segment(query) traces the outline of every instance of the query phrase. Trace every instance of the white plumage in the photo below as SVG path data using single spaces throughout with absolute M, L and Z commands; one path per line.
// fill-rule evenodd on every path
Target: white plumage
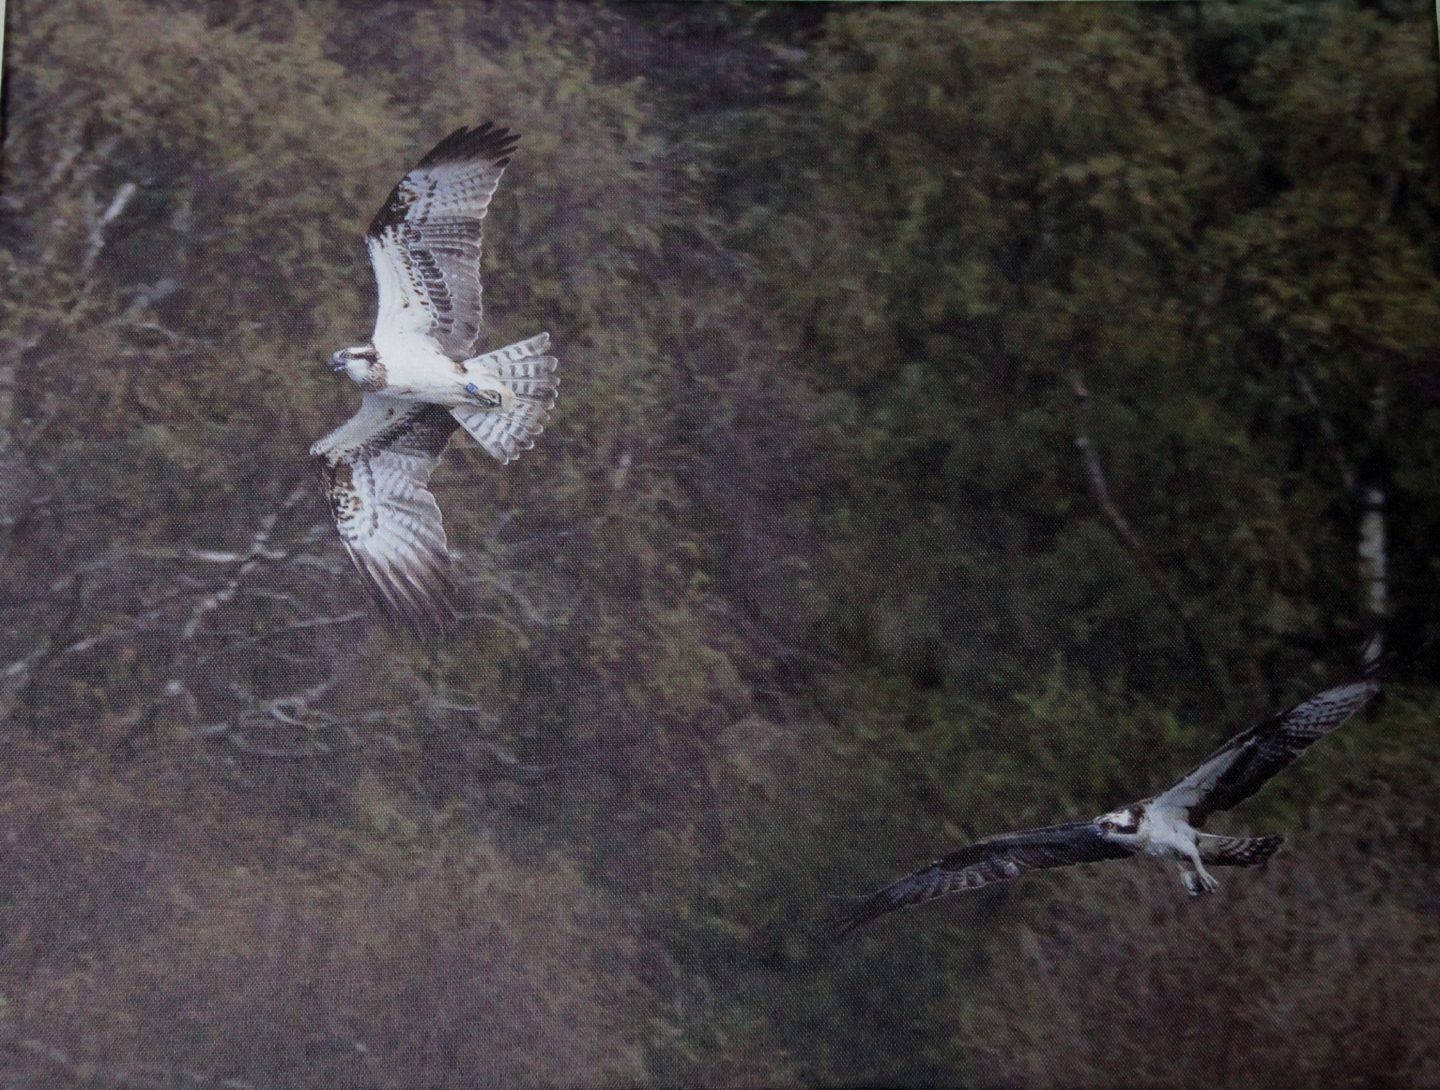
M 519 136 L 487 123 L 475 129 L 461 128 L 444 139 L 397 184 L 367 230 L 367 243 L 379 295 L 372 342 L 337 352 L 331 362 L 366 391 L 358 413 L 312 447 L 338 529 L 352 559 L 385 609 L 417 629 L 448 622 L 455 614 L 446 538 L 438 505 L 426 485 L 455 428 L 462 427 L 496 459 L 506 464 L 534 445 L 555 402 L 558 379 L 546 332 L 495 351 L 475 354 L 482 321 L 480 266 L 484 216 Z

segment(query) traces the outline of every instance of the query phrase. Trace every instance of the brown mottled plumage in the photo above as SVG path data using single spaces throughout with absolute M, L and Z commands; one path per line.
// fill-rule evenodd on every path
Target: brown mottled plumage
M 402 402 L 368 393 L 358 414 L 327 438 L 316 460 L 335 524 L 349 555 L 384 609 L 417 631 L 450 623 L 455 616 L 446 537 L 437 503 L 427 487 L 429 478 L 458 423 L 443 407 Z

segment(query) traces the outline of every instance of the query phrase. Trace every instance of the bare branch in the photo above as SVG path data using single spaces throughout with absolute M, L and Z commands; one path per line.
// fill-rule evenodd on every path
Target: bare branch
M 502 574 L 494 565 L 486 565 L 489 569 L 486 573 L 462 580 L 462 586 L 478 586 L 482 585 L 493 588 L 515 604 L 530 623 L 542 629 L 549 629 L 553 624 L 516 585 Z
M 134 182 L 126 181 L 120 186 L 103 212 L 92 212 L 88 232 L 88 246 L 78 274 L 80 289 L 74 308 L 78 310 L 89 294 L 94 268 L 106 244 L 106 236 L 110 227 L 123 213 L 139 189 Z
M 270 537 L 281 515 L 296 505 L 306 494 L 304 487 L 296 487 L 281 505 L 263 518 L 252 537 L 243 559 L 233 576 L 220 588 L 199 600 L 181 631 L 181 637 L 186 641 L 192 640 L 205 617 L 231 600 L 238 591 L 246 577 L 263 561 L 286 558 L 284 552 L 275 557 L 268 548 Z
M 1223 681 L 1223 670 L 1200 636 L 1188 606 L 1171 583 L 1149 549 L 1114 500 L 1100 459 L 1086 429 L 1086 420 L 1092 404 L 1091 394 L 1079 372 L 1072 371 L 1069 382 L 1080 406 L 1077 416 L 1075 445 L 1081 454 L 1085 476 L 1092 497 L 1120 539 L 1135 558 L 1140 572 L 1176 618 L 1182 635 L 1191 655 L 1216 685 Z
M 259 633 L 246 633 L 233 630 L 213 632 L 206 634 L 214 638 L 228 638 L 236 641 L 227 645 L 227 650 L 293 633 L 343 625 L 363 619 L 368 615 L 364 609 L 358 609 L 343 614 L 332 616 L 311 617 Z

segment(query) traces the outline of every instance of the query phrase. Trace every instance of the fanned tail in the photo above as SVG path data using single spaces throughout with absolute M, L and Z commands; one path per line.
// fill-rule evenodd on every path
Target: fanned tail
M 1216 836 L 1200 833 L 1199 840 L 1202 861 L 1208 866 L 1254 866 L 1262 864 L 1278 851 L 1284 842 L 1284 837 L 1279 835 L 1244 838 Z
M 557 357 L 544 354 L 549 345 L 549 333 L 542 334 L 465 361 L 466 373 L 496 379 L 514 395 L 503 410 L 464 405 L 452 409 L 454 418 L 494 457 L 504 465 L 534 446 L 535 440 L 543 431 L 557 397 Z

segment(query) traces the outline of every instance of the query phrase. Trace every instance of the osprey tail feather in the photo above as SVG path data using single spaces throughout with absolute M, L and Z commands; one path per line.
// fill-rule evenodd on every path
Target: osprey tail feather
M 543 353 L 549 345 L 549 333 L 542 334 L 465 361 L 463 365 L 467 375 L 496 380 L 513 395 L 501 410 L 463 405 L 452 409 L 454 417 L 476 441 L 504 465 L 532 447 L 544 428 L 557 397 L 557 358 Z
M 1285 837 L 1278 835 L 1244 838 L 1216 836 L 1199 833 L 1198 840 L 1202 861 L 1209 866 L 1254 866 L 1262 864 L 1278 851 L 1283 844 Z
M 549 344 L 549 333 L 542 334 L 465 361 L 463 365 L 467 373 L 500 379 L 518 396 L 536 398 L 553 404 L 559 380 L 555 373 L 558 366 L 557 358 L 543 353 Z

